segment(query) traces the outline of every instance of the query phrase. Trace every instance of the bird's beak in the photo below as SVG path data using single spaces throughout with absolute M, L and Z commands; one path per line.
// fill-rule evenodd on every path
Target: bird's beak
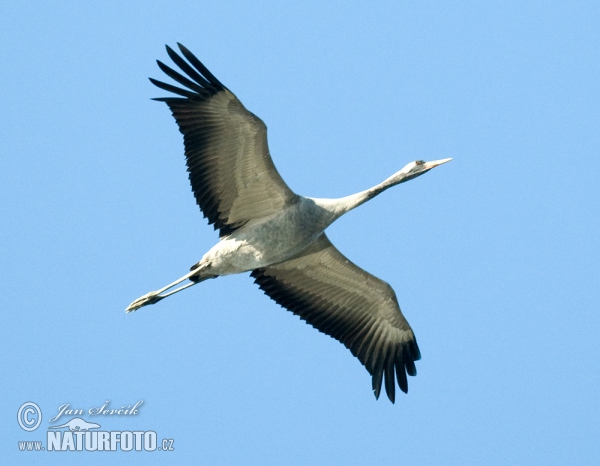
M 452 158 L 445 158 L 447 159 L 442 159 L 425 163 L 425 166 L 428 170 L 440 165 L 448 162 L 452 160 Z

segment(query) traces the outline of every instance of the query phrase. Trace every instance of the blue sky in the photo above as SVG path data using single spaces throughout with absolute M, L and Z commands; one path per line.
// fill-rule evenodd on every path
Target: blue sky
M 2 133 L 0 151 L 2 325 L 0 331 L 3 376 L 0 380 L 1 455 L 11 464 L 361 464 L 595 464 L 600 461 L 599 291 L 600 141 L 600 5 L 596 2 L 196 2 L 20 2 L 0 5 Z M 316 197 L 341 197 L 377 184 L 412 160 L 454 157 L 452 162 L 385 193 L 336 222 L 327 232 L 335 245 L 353 261 L 391 284 L 418 339 L 423 357 L 405 395 L 397 396 L 396 404 L 372 397 L 369 374 L 342 345 L 314 330 L 264 296 L 247 275 L 214 279 L 128 316 L 123 310 L 132 300 L 183 275 L 218 239 L 196 207 L 187 181 L 181 137 L 166 106 L 149 99 L 163 95 L 146 77 L 163 78 L 154 59 L 168 60 L 163 44 L 185 43 L 268 126 L 270 150 L 281 174 L 295 192 Z M 109 430 L 151 430 L 175 441 L 171 452 L 19 452 L 18 441 L 43 439 L 51 418 L 62 404 L 86 410 L 109 402 L 114 408 L 139 402 L 144 400 L 136 416 L 83 416 Z M 27 433 L 16 423 L 19 407 L 30 400 L 43 411 L 41 428 Z

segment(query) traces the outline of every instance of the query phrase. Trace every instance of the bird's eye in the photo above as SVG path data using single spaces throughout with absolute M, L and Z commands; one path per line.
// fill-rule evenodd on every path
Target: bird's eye
M 417 165 L 421 165 L 425 163 L 425 161 L 421 160 L 419 160 L 415 162 Z

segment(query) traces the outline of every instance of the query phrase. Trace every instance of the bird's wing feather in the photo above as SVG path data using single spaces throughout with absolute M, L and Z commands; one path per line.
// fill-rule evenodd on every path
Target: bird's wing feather
M 351 262 L 340 253 L 323 233 L 314 243 L 295 257 L 280 263 L 254 270 L 252 276 L 263 291 L 280 305 L 296 314 L 320 331 L 329 335 L 343 343 L 365 366 L 371 375 L 374 393 L 378 398 L 384 374 L 386 391 L 392 403 L 395 398 L 394 373 L 403 392 L 408 390 L 406 373 L 416 375 L 415 360 L 420 359 L 420 352 L 413 332 L 400 310 L 396 296 L 390 285 L 365 271 Z
M 287 206 L 298 201 L 298 196 L 293 193 L 276 170 L 269 153 L 267 142 L 267 130 L 264 122 L 246 109 L 233 93 L 220 83 L 197 58 L 182 45 L 178 45 L 187 62 L 167 45 L 168 54 L 187 77 L 158 61 L 162 71 L 186 89 L 150 79 L 157 87 L 181 96 L 154 99 L 168 104 L 184 137 L 185 152 L 190 181 L 197 203 L 211 224 L 220 230 L 220 236 L 226 236 L 253 219 L 259 219 L 281 211 Z

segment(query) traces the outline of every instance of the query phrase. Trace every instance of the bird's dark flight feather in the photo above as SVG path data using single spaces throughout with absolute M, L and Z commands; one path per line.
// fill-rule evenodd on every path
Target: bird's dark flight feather
M 188 62 L 167 46 L 167 53 L 178 67 L 185 73 L 186 77 L 159 61 L 158 65 L 162 71 L 185 89 L 150 78 L 153 85 L 181 97 L 166 97 L 154 99 L 164 102 L 169 106 L 184 137 L 185 152 L 190 182 L 197 202 L 206 217 L 220 232 L 220 236 L 228 235 L 249 221 L 271 215 L 298 201 L 298 196 L 293 193 L 276 170 L 268 151 L 266 126 L 260 119 L 246 109 L 241 103 L 187 48 L 178 43 L 181 52 Z
M 271 298 L 319 330 L 342 342 L 363 364 L 372 376 L 372 386 L 375 396 L 379 396 L 384 377 L 386 393 L 391 401 L 395 400 L 394 372 L 399 386 L 404 393 L 408 392 L 407 375 L 416 376 L 414 361 L 420 359 L 420 353 L 413 331 L 401 312 L 394 292 L 388 284 L 353 264 L 338 251 L 323 233 L 313 244 L 296 256 L 281 263 L 254 270 L 252 276 L 261 289 Z

